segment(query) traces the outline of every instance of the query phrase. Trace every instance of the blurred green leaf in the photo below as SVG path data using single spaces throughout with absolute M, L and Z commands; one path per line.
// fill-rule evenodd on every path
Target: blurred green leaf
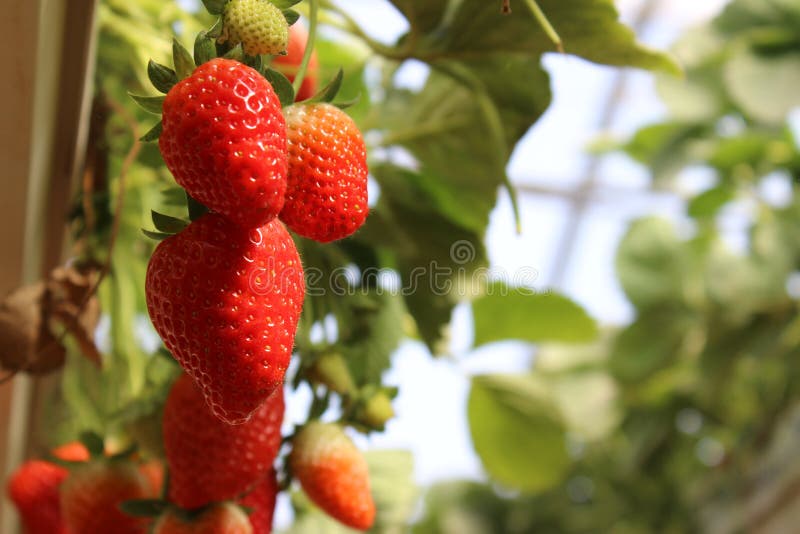
M 718 213 L 720 209 L 734 198 L 735 190 L 726 184 L 721 186 L 714 187 L 693 198 L 689 203 L 687 207 L 687 212 L 691 217 L 700 218 L 714 217 Z
M 506 487 L 524 492 L 536 493 L 548 489 L 561 481 L 569 465 L 563 424 L 558 413 L 541 386 L 535 382 L 532 376 L 510 375 L 487 375 L 474 377 L 468 403 L 468 416 L 473 444 L 486 469 L 492 478 Z
M 578 305 L 566 297 L 553 293 L 538 293 L 535 289 L 509 287 L 503 283 L 497 282 L 489 285 L 484 294 L 472 302 L 475 337 L 474 345 L 477 346 L 506 339 L 513 339 L 533 342 L 550 341 L 573 342 L 591 341 L 597 334 L 597 327 L 593 319 Z

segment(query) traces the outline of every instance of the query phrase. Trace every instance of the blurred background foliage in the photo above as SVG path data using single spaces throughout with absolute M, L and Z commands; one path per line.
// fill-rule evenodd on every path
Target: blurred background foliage
M 511 16 L 500 15 L 500 1 L 396 0 L 390 3 L 408 20 L 408 32 L 392 45 L 372 39 L 379 29 L 361 29 L 340 2 L 322 2 L 322 35 L 318 43 L 322 83 L 344 67 L 343 99 L 361 97 L 349 111 L 366 134 L 373 181 L 372 212 L 365 227 L 352 238 L 324 247 L 298 238 L 305 267 L 347 273 L 332 290 L 328 276 L 312 282 L 296 344 L 299 363 L 289 381 L 296 387 L 310 387 L 307 372 L 322 355 L 340 353 L 363 396 L 380 389 L 394 349 L 407 337 L 422 339 L 434 357 L 445 353 L 451 312 L 459 302 L 472 302 L 475 347 L 513 338 L 539 346 L 534 367 L 527 373 L 473 376 L 467 416 L 475 448 L 491 482 L 454 481 L 420 489 L 413 484 L 411 454 L 403 451 L 369 451 L 368 456 L 379 513 L 377 531 L 421 533 L 636 532 L 751 531 L 779 518 L 800 492 L 800 475 L 785 443 L 797 443 L 798 356 L 797 267 L 800 256 L 800 207 L 794 194 L 778 205 L 762 195 L 764 183 L 782 181 L 794 192 L 800 169 L 798 146 L 787 123 L 788 113 L 800 104 L 800 2 L 796 0 L 734 0 L 712 23 L 687 33 L 675 47 L 674 57 L 639 46 L 632 31 L 618 22 L 612 0 L 541 0 L 540 6 L 562 38 L 565 51 L 596 63 L 659 70 L 659 88 L 670 118 L 643 129 L 617 148 L 651 168 L 654 188 L 673 188 L 679 171 L 698 166 L 713 174 L 713 184 L 685 201 L 692 223 L 683 228 L 653 217 L 633 222 L 620 246 L 616 264 L 619 281 L 637 313 L 634 322 L 622 328 L 599 326 L 576 304 L 562 295 L 510 288 L 472 275 L 489 265 L 483 239 L 500 187 L 510 187 L 504 170 L 517 142 L 551 104 L 549 77 L 540 64 L 542 55 L 557 49 L 520 1 Z M 78 257 L 103 262 L 113 241 L 111 271 L 99 292 L 105 316 L 99 337 L 105 360 L 99 368 L 71 349 L 58 401 L 49 404 L 42 434 L 57 444 L 88 428 L 125 441 L 137 440 L 149 454 L 159 455 L 159 409 L 177 369 L 153 337 L 143 301 L 144 272 L 153 245 L 139 230 L 150 227 L 150 210 L 184 217 L 185 205 L 155 146 L 135 141 L 158 120 L 135 106 L 127 93 L 147 94 L 145 66 L 149 58 L 169 65 L 172 34 L 190 48 L 196 33 L 214 23 L 206 11 L 159 0 L 101 0 L 90 154 L 91 177 L 76 200 L 71 224 Z M 721 236 L 721 213 L 738 201 L 754 206 L 748 242 L 742 250 L 733 250 Z M 292 496 L 297 518 L 290 532 L 343 532 L 296 491 Z M 416 90 L 397 83 L 397 69 L 412 59 L 430 68 L 425 84 Z M 427 282 L 398 293 L 416 282 L 415 270 L 433 265 L 449 270 L 446 291 Z M 314 384 L 317 408 L 337 396 Z M 468 244 L 467 258 L 454 255 L 454 243 Z

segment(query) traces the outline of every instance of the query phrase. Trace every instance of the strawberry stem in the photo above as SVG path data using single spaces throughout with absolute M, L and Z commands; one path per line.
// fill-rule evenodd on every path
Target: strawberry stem
M 541 27 L 560 53 L 564 53 L 563 43 L 560 37 L 546 16 L 541 9 L 536 0 L 525 0 L 530 10 Z
M 306 74 L 309 62 L 315 45 L 318 17 L 318 9 L 319 7 L 318 0 L 309 0 L 309 34 L 306 46 L 302 60 L 295 77 L 293 84 L 295 95 L 299 92 Z

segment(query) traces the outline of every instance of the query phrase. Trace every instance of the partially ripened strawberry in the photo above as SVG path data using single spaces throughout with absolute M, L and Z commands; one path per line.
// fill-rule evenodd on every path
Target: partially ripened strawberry
M 226 59 L 213 59 L 196 68 L 193 73 L 170 89 L 163 103 L 162 132 L 159 138 L 159 146 L 166 164 L 178 183 L 194 198 L 209 208 L 248 228 L 262 225 L 276 216 L 282 207 L 287 173 L 285 125 L 279 100 L 269 82 L 255 70 L 237 61 Z
M 243 231 L 218 214 L 205 214 L 178 234 L 161 242 L 154 252 L 148 266 L 145 291 L 148 310 L 154 326 L 167 347 L 188 373 L 201 387 L 207 402 L 217 417 L 230 424 L 242 423 L 277 389 L 281 387 L 290 358 L 305 291 L 303 270 L 293 240 L 280 221 L 274 220 L 259 228 Z
M 285 109 L 289 156 L 289 170 L 285 204 L 279 216 L 292 230 L 303 236 L 322 242 L 328 242 L 349 236 L 363 224 L 368 214 L 367 176 L 368 172 L 365 144 L 360 131 L 351 118 L 337 107 L 326 103 L 308 105 L 296 104 Z
M 119 504 L 126 500 L 150 498 L 154 496 L 150 485 L 134 463 L 120 459 L 99 459 L 74 468 L 62 485 L 60 502 L 64 523 L 71 532 L 82 534 L 144 534 L 147 530 L 151 520 L 128 516 L 119 509 Z
M 153 530 L 153 534 L 254 534 L 247 516 L 242 509 L 232 503 L 219 503 L 210 507 L 197 516 L 188 516 L 174 510 L 169 510 L 157 521 Z
M 14 472 L 9 480 L 7 488 L 8 495 L 18 510 L 25 534 L 67 534 L 68 530 L 63 524 L 60 509 L 59 498 L 59 488 L 68 473 L 66 469 L 46 461 L 32 460 L 24 463 Z
M 281 443 L 280 429 L 284 411 L 283 388 L 278 388 L 255 412 L 249 421 L 240 425 L 229 425 L 217 419 L 207 407 L 200 391 L 187 375 L 182 375 L 174 384 L 166 402 L 163 419 L 164 444 L 170 475 L 169 497 L 171 501 L 186 509 L 194 509 L 212 502 L 235 498 L 252 488 L 270 472 Z
M 245 53 L 252 56 L 268 54 L 273 55 L 281 54 L 286 50 L 289 39 L 289 29 L 287 21 L 280 9 L 268 0 L 229 0 L 225 6 L 223 17 L 223 29 L 219 41 L 226 42 L 233 46 L 241 43 Z
M 249 517 L 250 522 L 253 528 L 253 534 L 270 534 L 272 530 L 272 526 L 277 496 L 279 490 L 276 471 L 273 469 L 264 480 L 259 483 L 244 497 L 239 501 L 242 505 L 251 510 Z
M 273 67 L 285 75 L 290 81 L 294 81 L 296 75 L 308 44 L 308 32 L 301 24 L 297 23 L 289 27 L 289 40 L 286 55 L 276 56 L 273 60 Z M 295 100 L 300 101 L 310 98 L 317 92 L 318 87 L 319 65 L 316 49 L 311 54 L 303 81 L 296 95 Z
M 311 422 L 302 428 L 294 438 L 289 461 L 293 473 L 310 499 L 333 518 L 350 527 L 361 530 L 367 530 L 373 525 L 376 509 L 370 490 L 368 467 L 363 456 L 339 425 Z

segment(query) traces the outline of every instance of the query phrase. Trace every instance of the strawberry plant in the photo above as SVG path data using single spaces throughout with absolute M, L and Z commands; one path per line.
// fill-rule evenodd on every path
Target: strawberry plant
M 48 508 L 42 519 L 82 532 L 132 531 L 179 532 L 270 532 L 279 494 L 289 496 L 294 512 L 288 532 L 396 531 L 445 532 L 448 514 L 467 503 L 492 531 L 547 530 L 579 531 L 586 526 L 567 511 L 552 522 L 548 511 L 564 504 L 564 487 L 586 472 L 607 484 L 599 489 L 612 520 L 638 512 L 636 490 L 621 492 L 631 481 L 606 478 L 612 464 L 625 464 L 627 446 L 644 472 L 668 476 L 673 464 L 658 464 L 675 429 L 651 429 L 650 409 L 669 419 L 690 399 L 717 417 L 733 416 L 685 383 L 678 367 L 668 388 L 651 383 L 693 339 L 733 344 L 732 325 L 787 327 L 791 314 L 781 289 L 769 286 L 774 302 L 750 301 L 747 308 L 720 305 L 719 315 L 705 316 L 712 305 L 687 298 L 696 284 L 682 283 L 682 262 L 700 261 L 708 241 L 683 243 L 657 222 L 632 226 L 619 254 L 620 281 L 640 315 L 623 331 L 603 332 L 578 304 L 555 292 L 534 292 L 480 276 L 490 264 L 483 238 L 500 194 L 508 197 L 524 226 L 507 169 L 511 154 L 552 103 L 550 80 L 541 60 L 546 53 L 565 53 L 602 65 L 650 69 L 671 77 L 681 71 L 672 56 L 647 48 L 620 22 L 611 0 L 548 0 L 519 2 L 394 0 L 383 6 L 402 19 L 405 34 L 390 44 L 343 2 L 320 0 L 204 0 L 194 11 L 169 2 L 102 0 L 99 11 L 100 43 L 87 177 L 72 212 L 74 273 L 15 294 L 11 309 L 72 324 L 53 357 L 41 362 L 34 334 L 20 335 L 18 315 L 7 320 L 23 360 L 6 362 L 16 371 L 45 372 L 65 363 L 60 390 L 42 418 L 52 446 L 90 430 L 102 436 L 109 454 L 93 446 L 93 459 L 67 473 L 54 465 L 12 481 L 10 491 L 28 525 L 31 502 Z M 414 483 L 412 457 L 405 451 L 372 451 L 363 437 L 382 432 L 395 418 L 395 398 L 410 385 L 386 380 L 402 343 L 413 339 L 435 357 L 447 354 L 451 318 L 458 305 L 470 307 L 474 321 L 473 349 L 512 339 L 526 343 L 591 343 L 593 354 L 608 354 L 599 372 L 589 357 L 564 374 L 597 372 L 627 393 L 619 449 L 611 439 L 580 457 L 570 446 L 583 429 L 573 425 L 574 406 L 561 400 L 561 371 L 472 375 L 466 417 L 476 453 L 488 479 L 508 493 L 477 483 L 429 490 L 423 517 L 414 516 L 422 490 Z M 780 161 L 762 161 L 787 134 L 756 127 L 733 148 L 722 139 L 709 157 L 725 176 L 718 189 L 691 203 L 693 216 L 709 218 L 741 185 L 736 147 L 745 145 L 763 169 L 795 163 L 792 150 Z M 638 134 L 625 149 L 655 167 L 687 139 L 714 137 L 708 118 L 693 116 L 689 123 L 664 124 Z M 734 90 L 721 101 L 760 125 L 778 116 Z M 796 43 L 777 30 L 771 38 L 753 36 L 751 55 L 782 52 Z M 770 263 L 782 280 L 794 265 L 792 257 L 773 263 L 758 255 L 743 262 L 742 272 Z M 425 67 L 424 81 L 410 89 L 396 73 L 413 65 Z M 86 332 L 94 329 L 99 308 L 108 330 L 97 345 Z M 720 25 L 733 37 L 740 30 L 735 9 Z M 676 482 L 657 486 L 687 509 Z M 707 319 L 704 339 L 685 318 L 697 314 Z M 634 524 L 656 525 L 659 514 L 641 512 Z M 61 306 L 30 308 L 46 294 Z M 542 366 L 559 348 L 540 350 Z M 757 252 L 776 252 L 766 237 Z M 724 58 L 712 57 L 700 66 L 711 69 Z M 743 288 L 757 293 L 762 287 L 752 279 Z M 709 370 L 725 367 L 709 355 Z M 663 397 L 665 388 L 682 394 Z

